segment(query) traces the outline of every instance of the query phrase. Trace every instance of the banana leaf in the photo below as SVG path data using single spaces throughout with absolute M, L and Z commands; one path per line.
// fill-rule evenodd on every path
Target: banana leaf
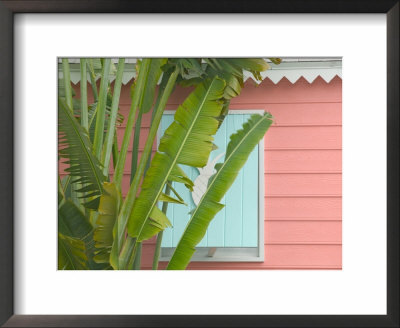
M 210 81 L 206 81 L 197 87 L 177 110 L 174 117 L 174 122 L 168 127 L 160 141 L 159 148 L 153 159 L 142 184 L 142 190 L 135 202 L 128 223 L 128 232 L 130 236 L 139 240 L 144 240 L 143 229 L 149 217 L 154 220 L 160 217 L 151 217 L 164 187 L 172 172 L 177 171 L 178 164 L 202 167 L 206 165 L 213 146 L 213 136 L 217 130 L 219 122 L 216 118 L 221 114 L 222 106 L 221 100 L 225 86 L 225 82 L 217 77 Z M 149 238 L 153 236 L 146 231 L 145 237 Z M 159 232 L 153 229 L 154 235 Z M 164 222 L 159 224 L 162 227 Z
M 85 250 L 85 245 L 83 241 L 76 238 L 69 237 L 59 233 L 58 236 L 58 270 L 88 270 L 87 262 L 87 258 Z
M 208 186 L 198 205 L 194 210 L 183 234 L 179 242 L 167 267 L 170 270 L 178 270 L 185 269 L 189 263 L 192 256 L 194 254 L 196 245 L 202 240 L 213 217 L 225 206 L 219 203 L 235 180 L 240 170 L 243 166 L 254 148 L 262 138 L 272 123 L 272 117 L 268 112 L 263 115 L 252 115 L 247 122 L 243 124 L 243 128 L 231 136 L 227 149 L 224 162 L 216 165 L 216 173 L 211 178 Z
M 86 237 L 92 232 L 93 228 L 90 223 L 85 216 L 74 203 L 70 200 L 66 200 L 60 208 L 58 214 L 58 231 L 64 235 L 67 236 L 80 239 L 82 240 Z
M 111 250 L 117 229 L 115 225 L 121 203 L 121 196 L 115 184 L 113 183 L 104 182 L 103 186 L 104 192 L 100 199 L 98 211 L 99 214 L 96 223 L 97 226 L 94 232 L 93 238 L 95 242 L 96 249 L 94 259 L 95 263 L 110 263 L 115 264 L 110 259 Z M 156 220 L 148 220 L 144 229 L 143 235 L 152 234 L 153 229 L 164 229 L 167 227 L 172 226 L 164 214 L 156 206 L 152 215 Z M 164 201 L 179 203 L 183 203 L 183 202 L 167 195 L 163 194 L 160 198 Z M 114 269 L 118 269 L 116 266 Z
M 79 249 L 85 253 L 85 263 L 84 267 L 91 270 L 100 270 L 109 268 L 109 263 L 105 264 L 98 264 L 94 261 L 95 251 L 95 243 L 93 238 L 94 232 L 92 225 L 91 225 L 83 212 L 70 200 L 64 200 L 58 211 L 58 232 L 69 240 L 62 239 L 58 241 L 62 243 L 70 242 L 70 248 L 64 246 L 64 252 L 73 252 L 68 256 L 72 256 L 75 250 L 71 248 L 75 244 Z M 83 262 L 83 257 L 81 257 L 79 261 Z
M 63 199 L 65 200 L 60 207 L 58 213 L 58 266 L 59 270 L 85 270 L 90 268 L 89 264 L 90 240 L 90 235 L 92 231 L 92 227 L 84 215 L 72 201 Z
M 100 199 L 98 211 L 98 217 L 96 222 L 97 226 L 94 232 L 94 238 L 96 250 L 94 260 L 98 263 L 109 263 L 110 259 L 109 259 L 114 237 L 113 231 L 118 214 L 121 201 L 121 196 L 115 184 L 113 183 L 104 182 L 103 187 L 104 192 Z
M 269 64 L 264 59 L 260 58 L 208 58 L 204 60 L 208 65 L 206 68 L 207 76 L 212 77 L 218 75 L 226 81 L 226 87 L 224 93 L 224 97 L 225 101 L 223 109 L 219 119 L 221 125 L 228 112 L 231 99 L 239 96 L 244 84 L 243 71 L 251 71 L 256 80 L 262 80 L 260 72 L 264 71 L 270 68 Z
M 167 228 L 173 226 L 165 214 L 156 206 L 154 206 L 147 221 L 146 220 L 140 233 L 137 238 L 137 242 L 141 242 L 151 238 L 160 232 Z
M 175 69 L 172 73 L 167 75 L 168 80 L 162 90 L 161 96 L 157 102 L 157 105 L 148 136 L 139 164 L 124 202 L 121 208 L 117 223 L 117 236 L 114 241 L 113 248 L 111 254 L 111 258 L 118 267 L 125 267 L 125 264 L 132 259 L 132 255 L 126 250 L 133 249 L 133 256 L 136 251 L 134 247 L 135 241 L 130 237 L 125 239 L 124 235 L 126 231 L 127 223 L 133 207 L 139 187 L 139 184 L 142 180 L 145 173 L 146 165 L 151 152 L 153 143 L 161 120 L 163 111 L 175 85 L 176 79 L 179 71 Z M 126 130 L 115 172 L 114 181 L 120 186 L 122 170 L 123 166 L 120 164 L 126 160 L 121 158 L 126 154 L 127 144 L 124 148 L 124 142 L 130 139 Z M 139 95 L 140 87 L 139 89 L 140 82 L 135 90 L 131 108 L 133 112 L 131 111 L 128 117 L 128 126 L 134 115 L 140 94 Z M 143 66 L 148 68 L 148 60 L 143 62 L 138 78 L 138 81 L 142 79 L 146 72 L 143 68 Z M 124 243 L 125 253 L 121 251 Z M 116 258 L 118 254 L 118 259 Z
M 251 72 L 258 81 L 262 79 L 260 72 L 267 70 L 270 66 L 264 59 L 260 58 L 209 58 L 204 60 L 209 64 L 211 68 L 218 72 L 220 72 L 232 74 L 237 77 L 241 77 L 243 74 L 243 70 Z

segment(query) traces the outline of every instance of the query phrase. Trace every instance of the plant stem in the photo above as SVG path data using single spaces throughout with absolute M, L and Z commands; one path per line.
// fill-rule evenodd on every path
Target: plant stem
M 137 168 L 138 157 L 139 149 L 139 145 L 141 128 L 142 114 L 142 110 L 140 110 L 135 124 L 134 135 L 134 140 L 132 148 L 131 167 L 131 172 L 130 183 L 132 183 L 132 181 L 136 172 Z
M 144 177 L 146 174 L 148 169 L 149 169 L 151 161 L 151 151 L 149 155 L 150 156 L 148 156 L 144 172 Z M 155 114 L 155 109 L 154 109 L 152 113 L 150 127 L 153 123 Z M 159 100 L 158 98 L 156 104 L 158 104 Z M 158 107 L 154 107 L 156 108 Z M 161 93 L 161 90 L 160 91 Z
M 63 58 L 62 60 L 63 74 L 64 83 L 65 93 L 66 102 L 69 108 L 71 109 L 71 110 L 73 114 L 73 112 L 72 91 L 70 79 L 70 74 L 69 63 L 67 58 Z
M 81 113 L 81 124 L 88 132 L 88 113 L 87 92 L 87 69 L 86 71 L 87 66 L 86 59 L 81 57 L 80 62 L 81 79 L 80 84 L 80 91 Z
M 120 188 L 121 183 L 125 164 L 128 147 L 131 136 L 136 114 L 137 109 L 140 101 L 142 92 L 144 85 L 145 78 L 149 68 L 150 60 L 148 59 L 144 59 L 141 66 L 138 76 L 134 93 L 131 106 L 128 117 L 127 124 L 117 164 L 116 164 L 114 176 L 114 181 L 118 188 Z
M 92 59 L 88 59 L 87 63 L 89 67 L 89 75 L 90 77 L 92 90 L 93 94 L 94 102 L 97 102 L 98 100 L 98 94 L 96 82 L 96 78 L 93 65 L 93 61 Z
M 114 136 L 112 151 L 112 156 L 113 162 L 114 168 L 118 160 L 119 153 L 118 148 L 117 133 L 115 133 Z
M 122 80 L 122 75 L 123 75 L 125 59 L 121 58 L 118 62 L 118 68 L 115 81 L 112 100 L 111 111 L 110 115 L 109 122 L 105 139 L 105 143 L 104 143 L 101 163 L 103 166 L 103 174 L 107 177 L 109 167 L 112 149 L 114 138 L 116 121 L 121 90 Z
M 153 123 L 156 111 L 156 108 L 158 108 L 162 95 L 165 89 L 167 83 L 171 74 L 172 73 L 164 73 L 159 89 L 155 105 L 152 112 L 150 127 Z M 151 160 L 151 153 L 150 153 L 147 159 L 147 160 L 144 172 L 144 177 L 146 174 L 146 173 L 150 166 Z
M 140 111 L 135 125 L 135 131 L 133 148 L 132 152 L 131 171 L 131 183 L 137 168 L 140 135 L 142 116 L 142 111 Z M 128 269 L 140 270 L 141 264 L 142 243 L 138 243 L 136 253 L 130 258 L 135 260 L 132 265 L 131 260 L 128 264 Z M 155 114 L 159 104 L 167 82 L 171 74 L 167 74 L 163 79 L 161 84 L 159 90 L 154 108 L 152 112 L 151 121 L 150 127 L 153 123 Z M 157 268 L 161 244 L 163 232 L 162 230 L 157 237 L 157 242 L 156 251 L 158 250 L 157 261 Z M 144 174 L 145 175 L 150 165 L 151 159 L 151 152 L 150 152 L 145 165 Z M 163 212 L 166 203 L 165 212 L 166 214 L 168 203 L 164 201 L 163 206 Z M 168 185 L 165 193 L 169 194 L 170 190 Z
M 158 267 L 160 254 L 161 246 L 163 235 L 163 230 L 158 233 L 157 238 L 155 250 L 153 260 L 152 269 L 157 271 Z M 168 202 L 163 202 L 162 211 L 165 215 L 166 214 L 168 206 Z M 171 189 L 168 183 L 166 185 L 165 194 L 169 196 L 170 192 Z
M 127 264 L 129 263 L 130 259 L 134 258 L 136 251 L 136 239 L 132 238 L 128 236 L 121 250 L 121 252 L 118 259 L 118 265 L 119 269 L 126 270 L 127 268 Z
M 93 152 L 98 159 L 101 160 L 101 153 L 103 145 L 104 130 L 105 116 L 106 109 L 107 93 L 111 60 L 110 58 L 105 58 L 104 62 L 101 79 L 100 88 L 99 99 L 97 105 L 97 110 L 94 140 L 93 143 Z
M 179 72 L 177 68 L 170 77 L 159 104 L 157 108 L 153 123 L 150 129 L 148 137 L 135 175 L 125 200 L 123 204 L 117 221 L 118 225 L 118 250 L 120 250 L 122 245 L 124 235 L 128 219 L 132 209 L 133 205 L 146 164 L 148 156 L 151 152 L 153 143 L 155 138 L 162 115 L 168 99 L 174 87 Z
M 140 244 L 138 241 L 136 248 L 136 253 L 134 257 L 133 263 L 131 266 L 131 260 L 128 264 L 128 269 L 133 268 L 133 270 L 140 270 L 141 266 L 142 245 L 141 241 Z M 132 258 L 133 260 L 133 255 Z

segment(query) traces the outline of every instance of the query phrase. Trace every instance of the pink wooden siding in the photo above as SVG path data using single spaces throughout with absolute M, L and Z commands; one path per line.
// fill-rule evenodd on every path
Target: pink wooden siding
M 270 112 L 275 118 L 275 122 L 265 136 L 265 230 L 264 235 L 265 261 L 261 263 L 236 263 L 194 262 L 189 265 L 189 269 L 341 269 L 342 261 L 342 224 L 341 220 L 342 204 L 341 126 L 342 80 L 336 76 L 329 84 L 319 77 L 311 84 L 302 78 L 292 85 L 286 78 L 275 85 L 268 78 L 258 86 L 251 80 L 247 81 L 241 95 L 232 101 L 230 109 L 263 109 Z M 154 238 L 143 245 L 142 268 L 150 269 L 155 243 Z M 176 89 L 166 109 L 175 109 L 187 95 L 189 90 Z M 127 114 L 130 104 L 129 94 L 130 82 L 122 90 L 120 107 L 123 115 Z M 130 153 L 128 156 L 122 187 L 124 196 L 129 185 Z M 140 146 L 142 150 L 148 131 L 150 113 L 144 116 L 144 126 Z M 118 139 L 121 144 L 125 124 L 118 129 Z M 166 263 L 161 263 L 160 267 L 164 268 Z M 79 85 L 75 89 L 79 94 Z

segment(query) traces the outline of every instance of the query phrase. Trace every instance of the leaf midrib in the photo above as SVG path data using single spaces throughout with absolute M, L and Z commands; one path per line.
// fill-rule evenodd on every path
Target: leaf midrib
M 175 166 L 181 152 L 191 132 L 196 121 L 200 115 L 201 112 L 205 102 L 212 88 L 212 86 L 216 80 L 214 80 L 211 84 L 203 98 L 201 103 L 199 107 L 200 108 L 194 118 L 190 127 L 189 131 L 181 144 L 181 146 L 171 165 L 169 170 L 161 185 L 162 186 L 159 190 L 156 197 L 154 199 L 152 203 L 152 205 L 146 215 L 146 218 L 143 223 L 141 229 L 140 229 L 137 237 L 139 237 L 142 231 L 144 226 L 147 221 L 151 211 L 157 202 L 160 194 L 174 166 Z

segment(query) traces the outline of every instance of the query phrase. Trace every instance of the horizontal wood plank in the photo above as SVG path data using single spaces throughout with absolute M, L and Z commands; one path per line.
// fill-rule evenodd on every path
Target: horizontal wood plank
M 248 263 L 244 262 L 194 262 L 190 263 L 188 269 L 193 269 L 202 270 L 209 269 L 222 270 L 249 269 L 253 270 L 262 269 L 302 269 L 300 268 L 309 269 L 341 269 L 342 245 L 310 245 L 265 245 L 265 261 Z M 150 269 L 154 252 L 154 245 L 150 244 L 143 245 L 142 268 L 146 269 Z M 165 268 L 167 262 L 160 262 L 160 269 Z
M 342 235 L 342 221 L 270 221 L 266 220 L 264 226 L 264 240 L 266 244 L 271 243 L 278 243 L 282 244 L 310 242 L 317 244 L 318 243 L 322 244 L 327 243 L 341 243 Z
M 267 149 L 264 154 L 265 164 L 265 172 L 271 173 L 272 172 L 282 172 L 286 171 L 293 172 L 314 172 L 323 171 L 327 172 L 331 171 L 334 172 L 341 171 L 342 165 L 342 150 L 292 150 L 272 151 Z
M 340 102 L 324 103 L 302 103 L 284 104 L 280 103 L 274 104 L 255 104 L 251 102 L 247 104 L 232 104 L 230 107 L 231 111 L 237 109 L 242 111 L 244 106 L 249 109 L 262 109 L 272 114 L 273 116 L 274 124 L 279 126 L 284 125 L 342 125 L 342 118 L 341 111 L 342 105 Z
M 342 145 L 341 136 L 341 126 L 316 126 L 314 127 L 306 126 L 300 127 L 274 127 L 269 130 L 264 137 L 265 149 L 282 148 L 280 149 L 291 148 L 304 148 L 327 149 L 340 149 Z
M 269 196 L 300 195 L 341 195 L 341 189 L 342 187 L 341 182 L 342 178 L 341 174 L 265 174 L 265 196 Z
M 323 219 L 340 218 L 342 215 L 342 199 L 339 197 L 291 197 L 293 198 L 285 197 L 278 197 L 274 198 L 266 198 L 264 205 L 264 210 L 265 218 L 269 219 L 282 218 L 305 219 Z

